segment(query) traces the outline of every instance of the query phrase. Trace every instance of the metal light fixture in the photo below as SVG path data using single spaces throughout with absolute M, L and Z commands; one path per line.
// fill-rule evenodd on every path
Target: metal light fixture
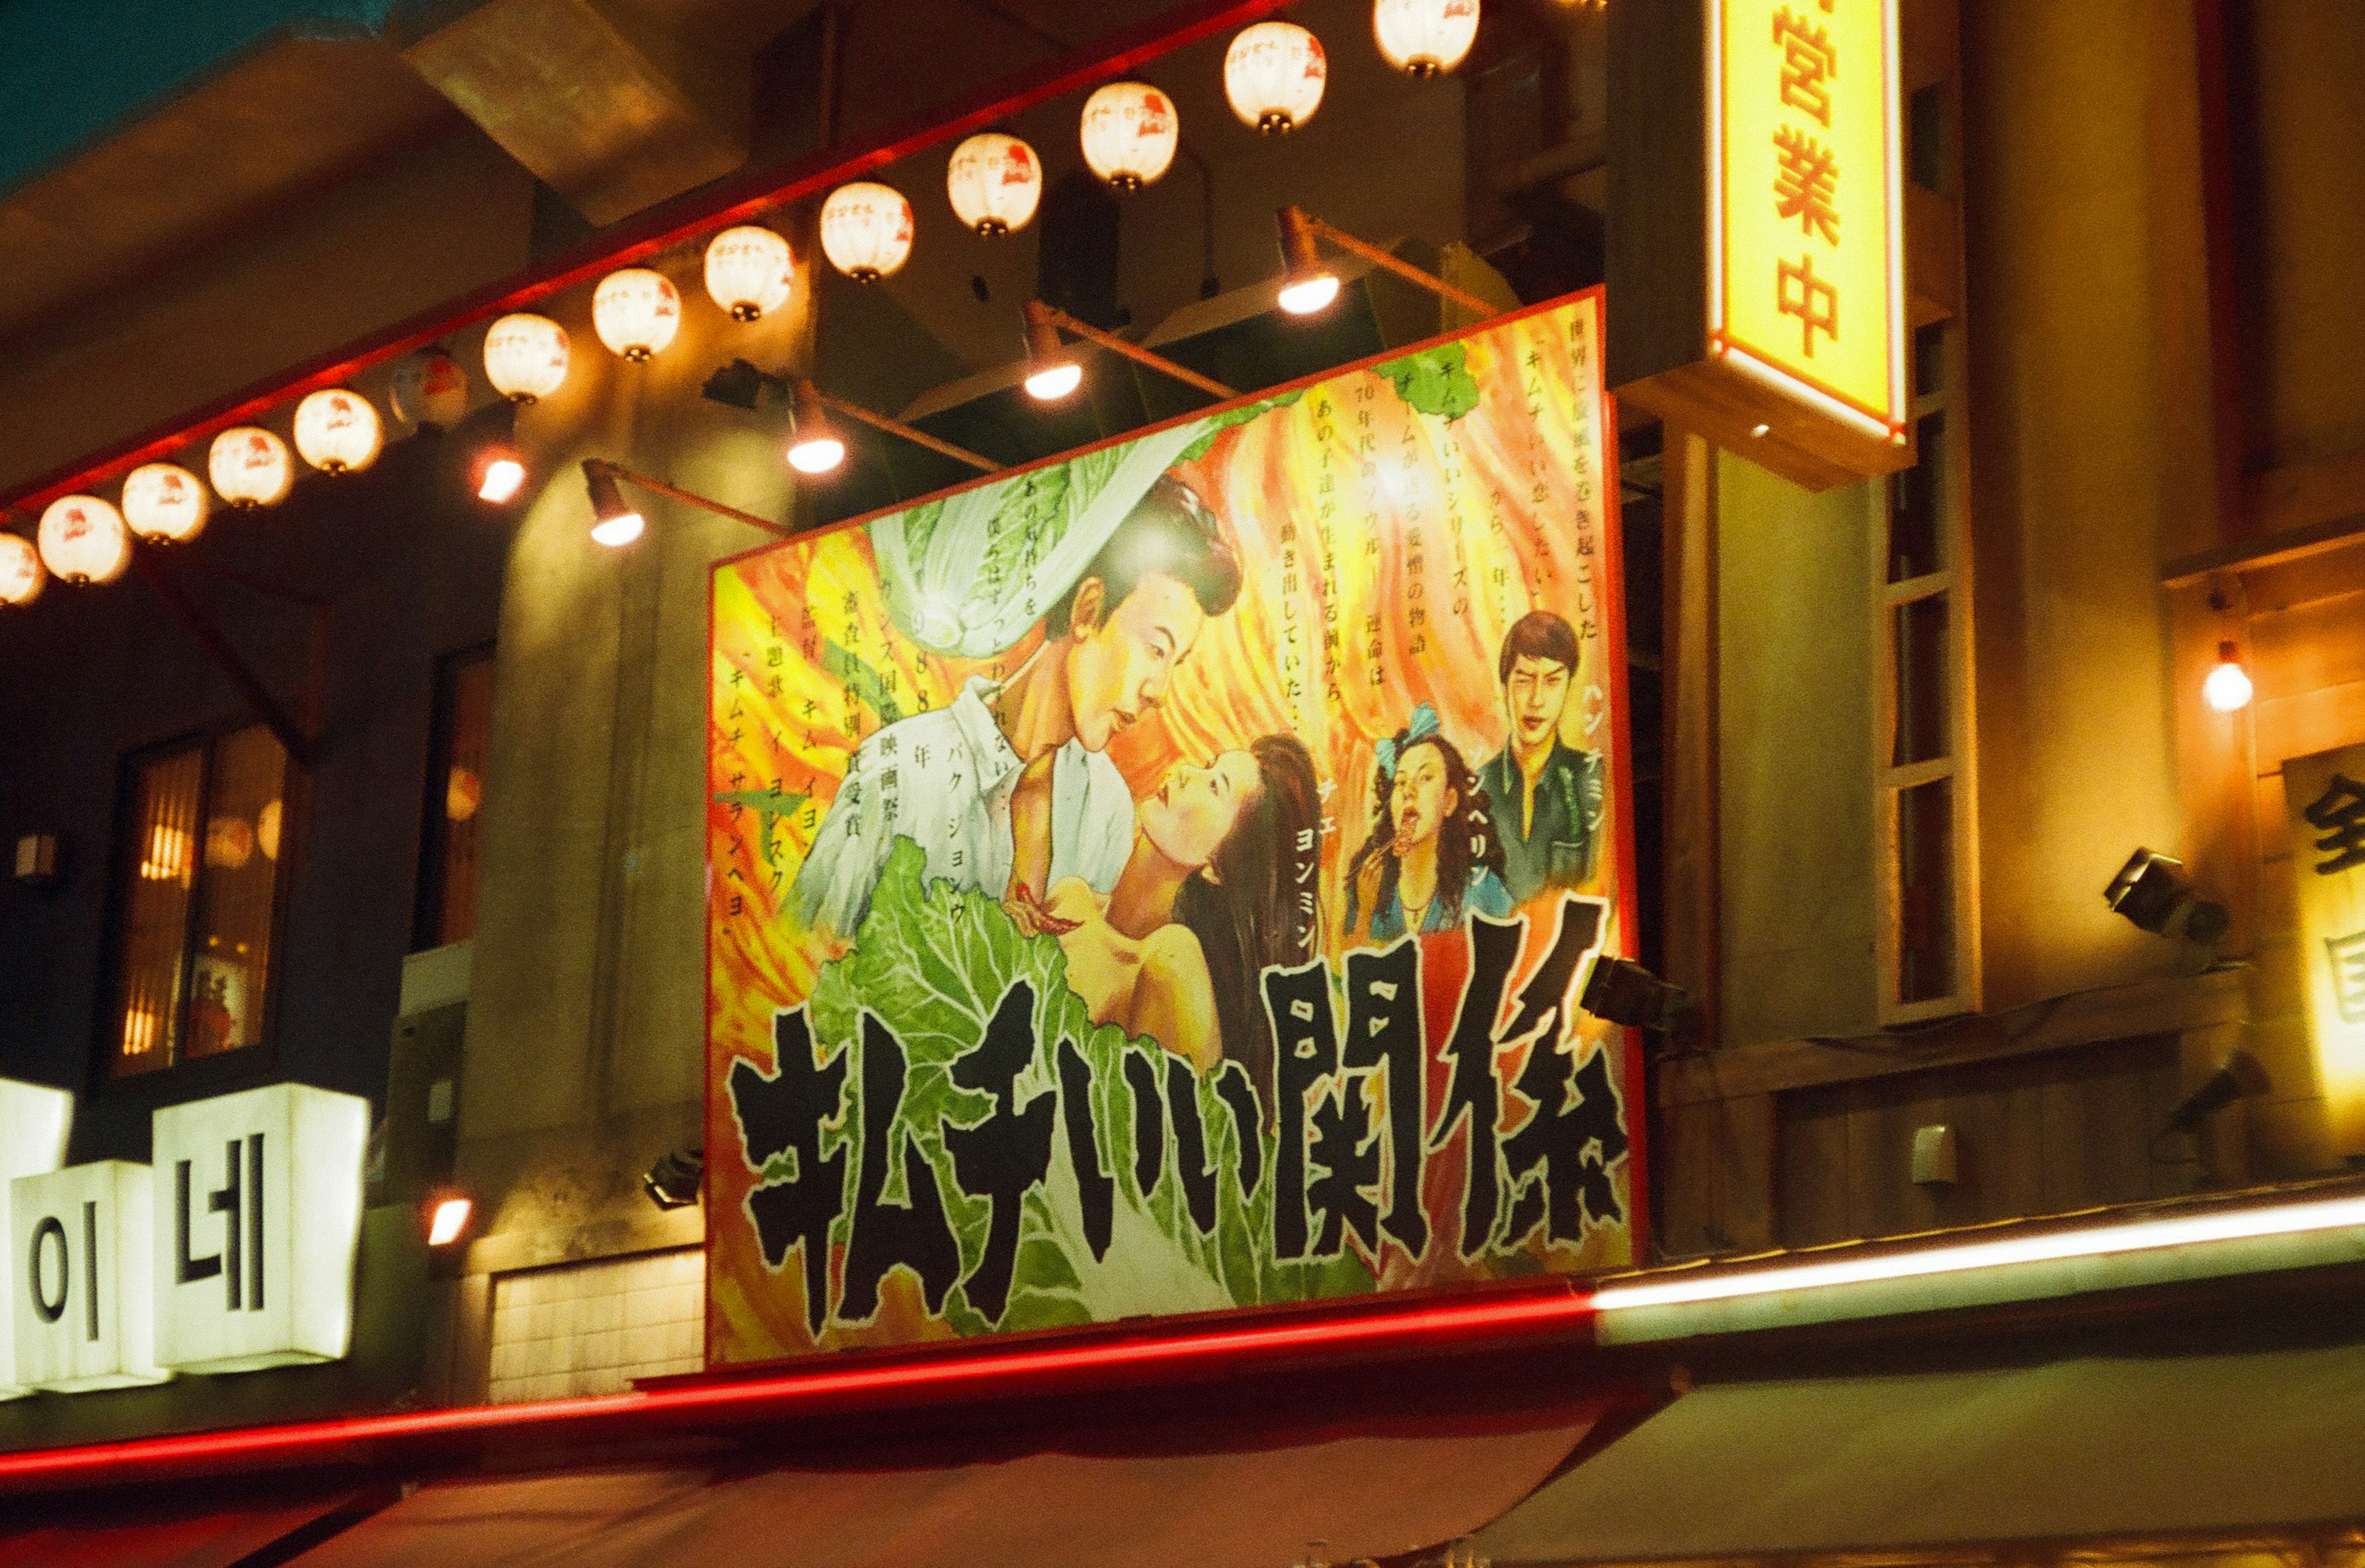
M 961 222 L 981 237 L 1000 237 L 1024 228 L 1036 214 L 1042 189 L 1041 165 L 1034 151 L 1026 141 L 1003 133 L 988 132 L 969 137 L 953 151 L 947 169 L 947 192 L 952 207 Z
M 594 293 L 592 309 L 595 331 L 606 347 L 630 363 L 644 363 L 671 344 L 680 325 L 681 308 L 679 295 L 670 279 L 647 268 L 624 268 L 603 277 Z
M 1024 384 L 1028 394 L 1038 401 L 1057 401 L 1072 394 L 1082 382 L 1082 365 L 1062 345 L 1051 311 L 1038 300 L 1029 300 L 1022 307 L 1028 346 L 1028 371 Z
M 1267 135 L 1285 134 L 1312 118 L 1321 101 L 1327 77 L 1327 62 L 1320 41 L 1305 28 L 1288 22 L 1266 21 L 1247 28 L 1233 39 L 1224 61 L 1224 84 L 1227 101 L 1242 122 Z
M 787 451 L 787 462 L 800 473 L 816 476 L 835 470 L 844 460 L 846 447 L 827 417 L 818 392 L 809 381 L 799 379 L 793 388 L 790 443 Z
M 1496 314 L 1499 307 L 1397 258 L 1394 254 L 1292 205 L 1277 210 L 1282 250 L 1288 270 L 1281 304 L 1295 314 L 1309 314 L 1329 301 L 1316 282 L 1322 274 L 1316 243 L 1317 240 L 1347 252 L 1483 319 Z M 1306 286 L 1302 293 L 1291 293 L 1301 282 Z
M 297 452 L 313 467 L 334 475 L 366 469 L 378 454 L 383 443 L 383 429 L 375 407 L 366 399 L 345 388 L 325 388 L 309 394 L 298 404 L 292 426 Z
M 1297 207 L 1283 207 L 1276 214 L 1285 275 L 1277 301 L 1285 311 L 1296 315 L 1309 315 L 1326 308 L 1337 297 L 1340 286 L 1339 277 L 1321 262 L 1311 219 Z
M 658 1209 L 669 1211 L 696 1204 L 701 1197 L 704 1169 L 704 1154 L 702 1146 L 667 1151 L 658 1157 L 644 1177 L 644 1190 Z
M 513 499 L 522 487 L 527 476 L 527 470 L 521 455 L 507 443 L 496 442 L 478 454 L 475 471 L 476 490 L 479 499 L 493 505 L 503 505 Z
M 207 491 L 196 476 L 174 464 L 156 463 L 138 466 L 124 479 L 120 510 L 130 530 L 140 538 L 158 543 L 181 543 L 196 537 L 205 525 L 207 510 Z
M 2263 1095 L 2271 1089 L 2271 1081 L 2264 1066 L 2248 1051 L 2237 1048 L 2231 1051 L 2214 1072 L 2173 1108 L 2165 1126 L 2169 1132 L 2196 1134 L 2213 1114 L 2237 1100 Z
M 1373 0 L 1373 30 L 1380 51 L 1391 65 L 1421 80 L 1453 70 L 1469 54 L 1479 26 L 1480 0 Z
M 439 343 L 408 354 L 396 367 L 391 380 L 389 402 L 398 420 L 424 431 L 443 431 L 455 425 L 466 414 L 468 396 L 466 374 L 457 360 Z
M 612 548 L 631 543 L 645 531 L 645 519 L 623 500 L 614 474 L 608 465 L 595 459 L 586 459 L 582 465 L 594 516 L 590 535 L 597 543 Z
M 443 1189 L 430 1194 L 422 1208 L 426 1227 L 426 1242 L 431 1250 L 446 1248 L 461 1240 L 466 1235 L 474 1212 L 473 1200 L 466 1194 L 452 1189 Z
M 1596 959 L 1578 1003 L 1583 1011 L 1608 1022 L 1645 1027 L 1664 1034 L 1678 1033 L 1697 1012 L 1697 1002 L 1686 989 L 1661 980 L 1642 965 L 1628 959 L 1605 956 Z
M 793 293 L 794 262 L 789 242 L 772 230 L 759 226 L 737 226 L 719 232 L 708 245 L 704 264 L 704 281 L 709 296 L 736 321 L 752 322 L 784 307 Z
M 893 188 L 872 182 L 855 182 L 836 188 L 824 202 L 818 223 L 824 252 L 836 270 L 860 283 L 875 283 L 898 271 L 908 258 L 913 239 L 913 218 L 909 202 Z
M 484 344 L 484 361 L 489 383 L 504 397 L 520 404 L 529 404 L 554 394 L 565 381 L 570 364 L 571 347 L 566 330 L 547 318 L 531 313 L 515 313 L 499 318 L 488 330 Z
M 0 607 L 23 607 L 37 599 L 46 584 L 47 573 L 35 544 L 16 533 L 0 532 Z
M 245 510 L 276 503 L 286 496 L 293 481 L 293 464 L 286 446 L 275 433 L 259 427 L 248 426 L 226 430 L 217 435 L 209 449 L 207 473 L 214 492 L 235 508 Z
M 2230 916 L 2224 905 L 2200 897 L 2178 859 L 2138 847 L 2103 891 L 2108 906 L 2144 931 L 2207 946 L 2220 941 L 2230 928 Z
M 1080 137 L 1085 160 L 1094 174 L 1120 192 L 1133 192 L 1158 180 L 1170 168 L 1179 145 L 1179 119 L 1171 100 L 1162 91 L 1138 81 L 1104 84 L 1089 97 L 1081 116 Z
M 130 563 L 132 538 L 120 512 L 106 501 L 84 494 L 61 498 L 47 508 L 36 531 L 40 559 L 50 574 L 73 584 L 104 584 L 118 578 Z
M 2217 712 L 2232 713 L 2248 705 L 2254 696 L 2254 685 L 2240 659 L 2236 642 L 2225 639 L 2219 644 L 2219 661 L 2203 681 L 2202 695 L 2209 707 Z

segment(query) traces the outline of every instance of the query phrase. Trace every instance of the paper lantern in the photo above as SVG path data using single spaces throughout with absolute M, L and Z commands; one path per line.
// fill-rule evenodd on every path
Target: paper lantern
M 1321 101 L 1327 75 L 1327 61 L 1319 40 L 1305 28 L 1289 22 L 1269 21 L 1253 25 L 1236 36 L 1227 52 L 1223 74 L 1227 97 L 1239 118 L 1265 134 L 1284 134 L 1311 118 Z
M 292 427 L 297 452 L 313 467 L 333 474 L 360 471 L 372 464 L 382 447 L 383 429 L 375 407 L 365 398 L 345 388 L 325 388 L 308 395 L 297 406 Z
M 125 479 L 120 508 L 128 526 L 140 537 L 157 543 L 176 543 L 193 539 L 202 529 L 207 513 L 207 494 L 195 476 L 175 465 L 158 463 L 137 467 Z
M 783 307 L 791 296 L 793 285 L 793 257 L 786 241 L 770 230 L 756 226 L 740 226 L 723 230 L 710 243 L 705 257 L 705 284 L 710 296 L 737 321 L 754 321 Z
M 1087 100 L 1081 120 L 1082 147 L 1087 162 L 1095 174 L 1119 191 L 1133 191 L 1158 180 L 1171 165 L 1179 143 L 1179 120 L 1171 101 L 1160 90 L 1138 82 L 1123 82 L 1102 86 Z
M 605 346 L 629 362 L 644 363 L 671 343 L 678 330 L 681 311 L 679 296 L 669 278 L 646 268 L 626 268 L 607 275 L 595 290 L 592 309 L 595 330 Z
M 0 606 L 21 606 L 28 604 L 38 598 L 46 582 L 46 571 L 32 543 L 17 534 L 0 533 Z
M 998 133 L 984 133 L 967 138 L 952 153 L 947 171 L 947 192 L 958 220 L 981 236 L 997 237 L 1024 228 L 1036 213 L 1042 188 L 1041 168 L 1033 149 L 1022 140 Z
M 515 402 L 532 403 L 555 392 L 566 379 L 570 359 L 570 342 L 565 330 L 545 317 L 518 312 L 499 319 L 488 331 L 483 348 L 488 378 L 498 392 Z
M 282 824 L 283 805 L 275 799 L 265 803 L 258 812 L 255 824 L 255 845 L 266 859 L 276 861 L 278 855 Z
M 1453 70 L 1467 56 L 1474 40 L 1479 22 L 1480 0 L 1373 0 L 1373 29 L 1380 51 L 1390 64 L 1420 79 Z
M 446 430 L 458 422 L 466 413 L 468 392 L 465 372 L 457 360 L 438 344 L 406 356 L 396 367 L 390 387 L 390 404 L 398 420 L 425 430 Z
M 254 830 L 242 817 L 223 814 L 208 820 L 205 843 L 205 861 L 207 866 L 219 869 L 237 870 L 247 865 L 255 854 L 256 845 Z
M 120 576 L 131 558 L 131 536 L 121 514 L 111 504 L 94 497 L 74 494 L 53 501 L 42 515 L 38 531 L 39 552 L 49 572 L 73 584 L 104 584 Z
M 284 442 L 270 431 L 250 426 L 228 429 L 216 437 L 209 451 L 208 476 L 214 491 L 232 506 L 246 509 L 273 504 L 284 498 L 293 483 L 292 461 Z
M 871 182 L 856 182 L 836 188 L 824 202 L 819 224 L 823 248 L 833 266 L 857 282 L 874 283 L 899 270 L 909 256 L 913 236 L 913 213 L 907 199 L 892 188 Z

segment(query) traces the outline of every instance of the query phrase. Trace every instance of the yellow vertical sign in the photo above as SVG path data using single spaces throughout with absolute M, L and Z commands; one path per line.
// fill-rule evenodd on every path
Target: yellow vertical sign
M 1817 408 L 1875 440 L 1903 443 L 1910 416 L 1906 389 L 1896 0 L 1709 0 L 1709 352 L 1730 367 Z
M 2283 772 L 2298 892 L 2301 955 L 2313 1044 L 2336 1153 L 2365 1155 L 2365 745 L 2285 761 Z

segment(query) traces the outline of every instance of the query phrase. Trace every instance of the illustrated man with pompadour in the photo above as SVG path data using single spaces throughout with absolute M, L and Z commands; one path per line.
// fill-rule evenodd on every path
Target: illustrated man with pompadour
M 1504 857 L 1503 879 L 1513 902 L 1522 902 L 1547 888 L 1575 888 L 1589 879 L 1595 869 L 1606 794 L 1602 756 L 1567 745 L 1561 738 L 1563 715 L 1578 662 L 1578 640 L 1569 622 L 1556 614 L 1537 610 L 1517 621 L 1506 635 L 1497 666 L 1510 732 L 1508 745 L 1479 772 Z

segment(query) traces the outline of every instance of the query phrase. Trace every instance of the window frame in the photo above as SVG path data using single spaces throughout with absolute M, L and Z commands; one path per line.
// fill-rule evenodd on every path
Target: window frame
M 461 673 L 477 663 L 491 666 L 498 683 L 498 641 L 489 639 L 446 651 L 435 657 L 430 686 L 428 741 L 422 787 L 411 926 L 408 953 L 413 955 L 450 945 L 440 940 L 442 907 L 449 886 L 448 839 L 437 831 L 446 825 L 444 802 L 452 763 L 452 745 L 458 705 L 446 698 L 455 692 Z M 488 710 L 487 726 L 489 738 L 491 715 Z

